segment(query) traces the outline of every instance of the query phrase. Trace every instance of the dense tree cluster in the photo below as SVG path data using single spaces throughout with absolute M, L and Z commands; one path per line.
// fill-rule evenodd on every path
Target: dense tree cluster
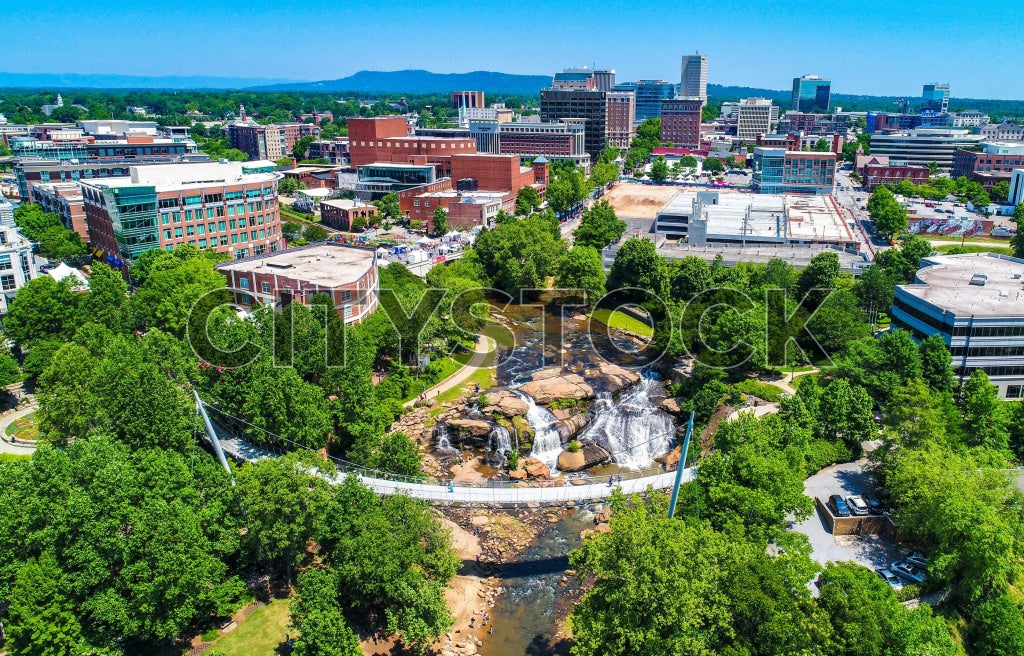
M 60 261 L 73 262 L 87 253 L 87 246 L 78 233 L 65 226 L 59 214 L 46 212 L 37 204 L 26 204 L 18 207 L 14 214 L 15 222 L 26 238 L 39 244 L 38 250 L 39 254 L 51 261 Z
M 916 197 L 934 200 L 945 200 L 950 196 L 956 196 L 959 201 L 964 202 L 969 201 L 979 207 L 987 207 L 991 201 L 989 194 L 980 183 L 962 176 L 955 179 L 943 177 L 934 177 L 924 184 L 916 185 L 907 179 L 898 183 L 891 188 L 896 193 L 908 198 Z M 1008 194 L 1008 184 L 1006 190 Z

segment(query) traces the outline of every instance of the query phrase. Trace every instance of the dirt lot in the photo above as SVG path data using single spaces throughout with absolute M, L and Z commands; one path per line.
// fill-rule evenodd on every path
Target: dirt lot
M 619 184 L 603 197 L 612 205 L 620 219 L 634 219 L 654 218 L 658 210 L 680 191 L 680 187 L 670 186 L 657 186 L 626 182 Z

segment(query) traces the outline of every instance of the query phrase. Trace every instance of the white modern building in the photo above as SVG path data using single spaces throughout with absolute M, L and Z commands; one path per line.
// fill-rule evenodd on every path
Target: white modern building
M 35 268 L 31 242 L 23 236 L 14 224 L 13 206 L 6 198 L 0 197 L 0 313 L 6 313 L 10 301 L 15 297 L 17 290 L 33 277 Z
M 773 116 L 778 116 L 778 108 L 774 106 L 770 100 L 762 98 L 748 98 L 739 102 L 737 106 L 737 138 L 742 141 L 751 144 L 755 143 L 759 134 L 770 134 Z
M 891 313 L 893 326 L 909 330 L 919 339 L 939 333 L 951 350 L 955 370 L 960 381 L 966 381 L 976 369 L 984 370 L 1003 398 L 1024 399 L 1024 260 L 988 253 L 934 256 L 922 259 L 914 284 L 897 286 Z
M 1011 174 L 1010 184 L 1010 188 L 1008 196 L 1008 204 L 1015 206 L 1024 202 L 1024 169 L 1014 169 Z

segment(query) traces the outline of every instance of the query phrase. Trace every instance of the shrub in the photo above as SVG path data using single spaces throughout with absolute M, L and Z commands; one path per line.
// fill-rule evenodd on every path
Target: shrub
M 567 451 L 571 453 L 577 453 L 582 447 L 581 443 L 578 440 L 574 439 L 568 443 L 567 447 Z
M 509 469 L 512 470 L 518 469 L 519 465 L 519 452 L 517 449 L 513 449 L 508 453 L 507 464 Z

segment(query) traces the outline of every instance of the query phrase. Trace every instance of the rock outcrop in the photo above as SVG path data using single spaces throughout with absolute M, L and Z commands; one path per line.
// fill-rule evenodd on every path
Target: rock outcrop
M 532 376 L 532 380 L 521 386 L 521 391 L 529 395 L 539 404 L 546 405 L 557 399 L 585 399 L 592 398 L 595 390 L 579 374 L 564 372 L 557 368 L 549 368 L 537 372 Z
M 490 392 L 486 394 L 488 405 L 482 408 L 481 412 L 488 415 L 492 415 L 496 413 L 509 417 L 525 415 L 529 408 L 528 404 L 518 395 L 513 392 L 505 390 L 494 392 Z
M 658 407 L 669 414 L 678 415 L 682 412 L 679 402 L 673 398 L 665 398 L 658 405 Z
M 447 422 L 448 426 L 461 432 L 465 432 L 477 437 L 485 437 L 492 431 L 492 425 L 485 421 L 461 418 L 459 419 L 452 419 Z
M 609 457 L 608 451 L 596 444 L 584 444 L 581 449 L 574 453 L 565 450 L 558 456 L 557 466 L 560 471 L 572 472 L 581 471 L 606 461 Z

